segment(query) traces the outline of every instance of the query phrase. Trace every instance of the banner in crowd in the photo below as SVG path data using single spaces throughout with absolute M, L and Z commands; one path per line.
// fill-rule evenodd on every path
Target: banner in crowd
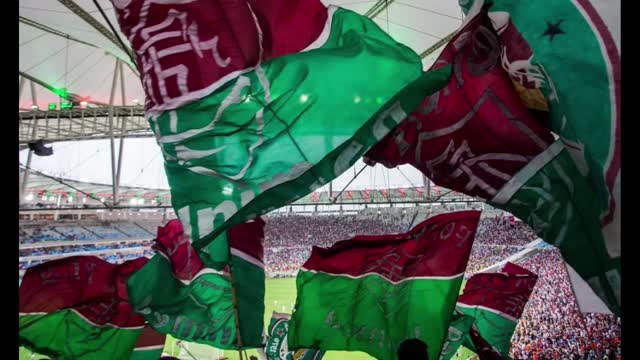
M 437 184 L 469 195 L 487 199 L 492 206 L 508 211 L 526 222 L 546 241 L 560 248 L 564 258 L 589 284 L 613 312 L 619 311 L 619 255 L 611 255 L 601 222 L 600 191 L 590 191 L 596 186 L 592 177 L 586 176 L 566 138 L 555 140 L 547 120 L 554 115 L 554 110 L 547 108 L 548 100 L 539 87 L 526 88 L 513 81 L 515 66 L 504 68 L 509 45 L 516 54 L 519 38 L 511 38 L 505 28 L 493 29 L 497 21 L 509 21 L 508 13 L 488 12 L 481 1 L 475 1 L 462 29 L 451 40 L 432 68 L 452 66 L 454 70 L 449 85 L 435 94 L 426 98 L 418 109 L 404 120 L 396 130 L 373 148 L 366 155 L 369 164 L 379 162 L 390 168 L 409 162 Z M 517 5 L 525 12 L 536 14 L 524 7 Z M 594 124 L 589 124 L 589 131 L 593 133 Z M 542 25 L 545 19 L 538 19 Z
M 537 275 L 517 265 L 507 262 L 500 273 L 479 273 L 474 275 L 467 281 L 463 293 L 459 296 L 456 308 L 461 314 L 468 315 L 474 318 L 473 330 L 504 358 L 508 357 L 511 344 L 511 338 L 537 281 Z M 478 353 L 483 348 L 475 345 L 476 341 L 472 335 L 463 342 L 464 346 Z
M 130 278 L 128 285 L 130 299 L 135 311 L 143 316 L 155 330 L 179 339 L 206 344 L 222 349 L 233 349 L 251 347 L 263 347 L 262 330 L 259 326 L 263 323 L 265 286 L 263 256 L 264 223 L 261 217 L 243 224 L 234 226 L 223 234 L 230 245 L 233 256 L 230 266 L 225 266 L 221 271 L 208 267 L 191 245 L 178 219 L 172 220 L 164 227 L 159 228 L 155 248 L 158 254 L 149 261 L 152 266 L 145 266 Z M 239 326 L 241 337 L 237 332 Z
M 126 285 L 129 276 L 143 266 L 147 260 L 143 257 L 116 265 L 92 256 L 73 256 L 46 262 L 27 269 L 19 289 L 19 344 L 28 348 L 34 352 L 55 358 L 76 359 L 93 359 L 102 358 L 125 359 L 129 358 L 143 330 L 145 321 L 143 317 L 134 313 L 128 301 Z
M 267 339 L 265 348 L 260 351 L 263 358 L 267 360 L 321 360 L 324 354 L 323 350 L 307 349 L 289 350 L 288 345 L 289 322 L 292 315 L 274 312 L 267 330 Z
M 379 359 L 395 359 L 398 347 L 405 339 L 416 338 L 427 343 L 430 358 L 436 359 L 443 345 L 477 229 L 480 213 L 476 210 L 443 214 L 429 218 L 404 234 L 373 236 L 357 236 L 349 240 L 340 241 L 328 248 L 313 247 L 311 255 L 299 272 L 296 280 L 297 302 L 289 326 L 289 349 L 309 348 L 331 350 L 363 351 Z

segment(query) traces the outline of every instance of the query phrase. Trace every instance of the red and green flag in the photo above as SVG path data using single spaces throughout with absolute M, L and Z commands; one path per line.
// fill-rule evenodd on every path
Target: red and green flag
M 586 281 L 595 292 L 591 299 L 577 299 L 583 310 L 589 309 L 583 305 L 600 299 L 614 312 L 619 313 L 619 280 L 620 262 L 616 221 L 607 219 L 613 212 L 607 210 L 616 189 L 604 186 L 603 167 L 585 158 L 592 156 L 586 151 L 575 151 L 576 142 L 581 142 L 587 148 L 599 131 L 612 136 L 610 140 L 601 137 L 614 155 L 619 144 L 616 139 L 616 121 L 610 117 L 593 117 L 603 111 L 576 112 L 568 111 L 571 95 L 567 92 L 565 105 L 553 107 L 558 95 L 552 89 L 557 83 L 544 74 L 546 65 L 531 67 L 528 61 L 539 52 L 551 62 L 563 62 L 566 74 L 558 77 L 569 88 L 582 87 L 585 91 L 575 96 L 590 109 L 599 102 L 597 93 L 602 90 L 616 94 L 617 82 L 606 82 L 607 66 L 566 68 L 573 62 L 581 65 L 582 50 L 563 42 L 564 49 L 573 49 L 572 55 L 550 55 L 558 43 L 545 34 L 545 18 L 542 13 L 556 16 L 555 7 L 539 5 L 531 7 L 507 0 L 499 1 L 502 5 L 485 5 L 478 0 L 473 3 L 463 27 L 452 39 L 434 65 L 434 69 L 444 66 L 452 66 L 453 70 L 449 85 L 425 100 L 401 125 L 368 153 L 369 162 L 379 162 L 390 167 L 407 163 L 412 164 L 438 185 L 488 200 L 491 205 L 509 212 L 526 222 L 547 242 L 559 248 L 565 260 L 576 275 L 571 282 Z M 564 26 L 576 26 L 574 35 L 595 38 L 595 33 L 580 28 L 598 13 L 581 12 L 572 1 L 561 1 L 563 13 L 572 18 Z M 580 139 L 564 133 L 555 126 L 557 114 L 562 114 L 564 127 L 588 131 Z M 596 52 L 607 53 L 596 41 L 585 48 L 591 57 Z M 507 10 L 513 7 L 524 20 L 520 33 L 514 18 Z M 534 41 L 541 50 L 527 51 Z M 613 173 L 619 173 L 619 163 L 616 169 L 610 168 Z M 568 12 L 566 6 L 571 6 L 576 11 Z M 590 144 L 596 148 L 602 148 L 602 144 Z M 593 85 L 600 90 L 588 91 Z M 579 7 L 588 7 L 584 0 Z M 590 76 L 596 77 L 591 84 Z
M 265 280 L 263 260 L 263 231 L 264 223 L 260 217 L 244 224 L 234 226 L 222 234 L 230 245 L 231 262 L 220 269 L 207 266 L 204 260 L 193 248 L 179 221 L 174 219 L 159 229 L 154 247 L 158 254 L 148 262 L 151 266 L 145 266 L 130 279 L 128 286 L 130 299 L 135 311 L 143 316 L 156 331 L 187 341 L 207 344 L 222 349 L 235 349 L 249 347 L 262 347 Z
M 397 42 L 367 17 L 334 6 L 326 7 L 318 0 L 236 1 L 197 0 L 176 2 L 156 1 L 114 2 L 121 27 L 133 46 L 147 97 L 146 115 L 163 153 L 174 208 L 196 250 L 209 246 L 224 229 L 299 199 L 342 173 L 401 121 L 428 94 L 433 93 L 446 83 L 450 68 L 424 74 L 420 57 L 409 48 Z
M 363 351 L 379 359 L 395 359 L 398 347 L 405 339 L 418 338 L 427 344 L 430 358 L 437 359 L 447 334 L 449 321 L 453 312 L 477 228 L 480 213 L 476 211 L 463 211 L 435 216 L 421 223 L 405 234 L 374 236 L 357 236 L 349 240 L 341 241 L 328 248 L 314 247 L 310 257 L 299 271 L 296 282 L 297 288 L 297 301 L 289 326 L 289 349 L 307 348 L 325 350 Z
M 548 110 L 547 126 L 560 137 L 566 155 L 561 155 L 556 167 L 564 170 L 564 185 L 575 204 L 570 214 L 563 202 L 567 197 L 542 188 L 546 198 L 557 200 L 546 205 L 546 210 L 524 208 L 502 197 L 501 205 L 530 224 L 536 221 L 543 239 L 559 247 L 566 262 L 579 307 L 583 312 L 599 312 L 603 301 L 610 310 L 618 314 L 620 310 L 620 135 L 620 90 L 621 75 L 620 58 L 620 1 L 590 0 L 554 1 L 552 7 L 541 1 L 534 6 L 524 6 L 521 2 L 510 0 L 493 1 L 488 13 L 503 45 L 502 62 L 529 108 Z M 528 187 L 541 182 L 530 172 L 518 180 L 523 185 L 511 196 L 515 200 L 523 200 Z M 471 15 L 483 6 L 484 0 L 467 1 L 464 5 Z M 595 296 L 575 291 L 586 283 L 602 301 Z M 595 224 L 583 232 L 573 232 L 580 222 Z M 549 230 L 540 227 L 551 228 L 562 221 L 569 222 L 566 229 Z M 563 157 L 569 157 L 577 169 L 565 169 Z M 563 211 L 554 211 L 556 202 L 560 202 Z M 585 255 L 586 246 L 593 249 L 593 254 Z M 584 182 L 586 187 L 575 183 Z
M 127 261 L 119 265 L 112 264 L 94 256 L 74 256 L 47 262 L 30 268 L 26 272 L 19 289 L 19 343 L 33 351 L 53 358 L 66 359 L 125 359 L 129 358 L 143 330 L 145 321 L 143 317 L 134 313 L 128 299 L 126 284 L 129 277 L 144 265 L 147 259 L 143 258 Z
M 508 358 L 511 345 L 511 338 L 537 281 L 537 275 L 517 265 L 507 262 L 500 273 L 479 273 L 474 275 L 467 281 L 464 291 L 460 296 L 455 308 L 463 315 L 468 315 L 474 318 L 473 332 L 463 343 L 466 347 L 479 354 L 483 359 L 483 353 L 497 352 L 504 358 Z M 478 341 L 480 336 L 492 349 L 483 349 L 482 341 Z
M 323 350 L 307 349 L 289 350 L 287 340 L 289 329 L 289 322 L 292 315 L 274 312 L 267 330 L 267 341 L 264 349 L 261 349 L 261 354 L 265 360 L 321 360 L 324 354 Z

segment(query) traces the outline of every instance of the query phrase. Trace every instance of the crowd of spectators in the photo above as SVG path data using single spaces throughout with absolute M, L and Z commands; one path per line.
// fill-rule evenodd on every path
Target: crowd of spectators
M 516 220 L 511 217 L 493 217 L 481 219 L 476 236 L 475 243 L 480 244 L 502 245 L 521 246 L 537 239 L 538 236 L 535 233 L 526 223 Z
M 582 314 L 578 309 L 561 256 L 557 250 L 544 248 L 537 254 L 524 259 L 518 263 L 537 274 L 539 279 L 512 339 L 511 356 L 515 359 L 530 359 L 611 360 L 620 358 L 620 319 L 612 315 L 594 314 Z M 327 247 L 340 240 L 348 239 L 357 234 L 380 235 L 407 231 L 415 218 L 399 211 L 395 214 L 370 212 L 364 215 L 319 215 L 313 216 L 291 215 L 267 216 L 265 231 L 265 261 L 267 273 L 273 276 L 293 276 L 309 256 L 313 245 Z M 522 250 L 524 246 L 538 237 L 526 224 L 507 217 L 492 217 L 481 220 L 466 272 L 467 276 L 497 263 Z M 140 251 L 113 252 L 109 251 L 99 256 L 108 261 L 118 263 L 141 256 L 151 257 L 154 252 L 150 249 L 151 241 L 138 242 L 116 242 L 109 244 L 88 244 L 20 250 L 20 257 L 56 254 L 68 254 L 80 252 L 138 248 Z M 48 241 L 60 238 L 82 240 L 84 233 L 80 230 L 73 232 L 74 226 L 20 230 L 21 244 L 36 241 Z M 147 227 L 132 225 L 116 227 L 125 237 L 141 236 Z M 38 259 L 19 263 L 21 269 L 41 263 Z M 105 231 L 104 236 L 114 235 Z M 158 225 L 147 224 L 150 228 Z
M 121 222 L 116 223 L 92 224 L 87 224 L 83 225 L 75 224 L 48 226 L 25 227 L 19 229 L 19 244 L 31 244 L 46 241 L 76 241 L 74 240 L 87 241 L 105 239 L 120 239 L 150 237 L 155 235 L 157 228 L 160 224 L 156 223 L 144 223 L 142 224 Z
M 564 263 L 557 249 L 543 251 L 526 259 L 518 264 L 538 274 L 539 278 L 513 336 L 511 353 L 514 359 L 555 359 L 584 360 L 619 359 L 621 355 L 620 338 L 621 333 L 620 319 L 613 315 L 581 313 L 574 297 Z
M 522 250 L 523 248 L 518 246 L 496 245 L 485 245 L 477 243 L 474 243 L 467 267 L 465 271 L 465 277 L 469 277 L 478 272 L 507 258 Z

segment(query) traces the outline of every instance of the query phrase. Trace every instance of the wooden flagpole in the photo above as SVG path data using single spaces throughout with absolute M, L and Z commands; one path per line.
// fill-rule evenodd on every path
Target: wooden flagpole
M 235 283 L 233 275 L 231 262 L 229 261 L 229 272 L 232 294 L 232 302 L 234 310 L 236 330 L 237 346 L 240 360 L 244 360 L 242 350 L 242 343 L 240 327 L 237 302 L 236 294 Z

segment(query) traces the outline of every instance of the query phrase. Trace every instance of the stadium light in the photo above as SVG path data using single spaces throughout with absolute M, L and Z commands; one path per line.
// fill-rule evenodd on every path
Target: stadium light
M 32 104 L 31 107 L 32 110 L 37 110 L 38 108 L 39 107 L 35 104 Z
M 100 202 L 104 202 L 105 200 L 105 198 L 101 197 L 100 200 Z
M 26 201 L 30 201 L 33 200 L 34 196 L 32 193 L 30 193 L 26 195 L 25 199 Z
M 84 203 L 86 203 L 87 199 L 85 196 L 82 201 Z
M 81 101 L 80 104 L 82 108 L 86 108 L 88 104 L 86 101 Z
M 139 105 L 140 101 L 137 99 L 133 99 L 132 102 L 134 105 Z
M 137 200 L 135 198 L 131 198 L 133 199 L 130 199 L 129 204 L 131 205 L 135 205 L 137 204 Z

